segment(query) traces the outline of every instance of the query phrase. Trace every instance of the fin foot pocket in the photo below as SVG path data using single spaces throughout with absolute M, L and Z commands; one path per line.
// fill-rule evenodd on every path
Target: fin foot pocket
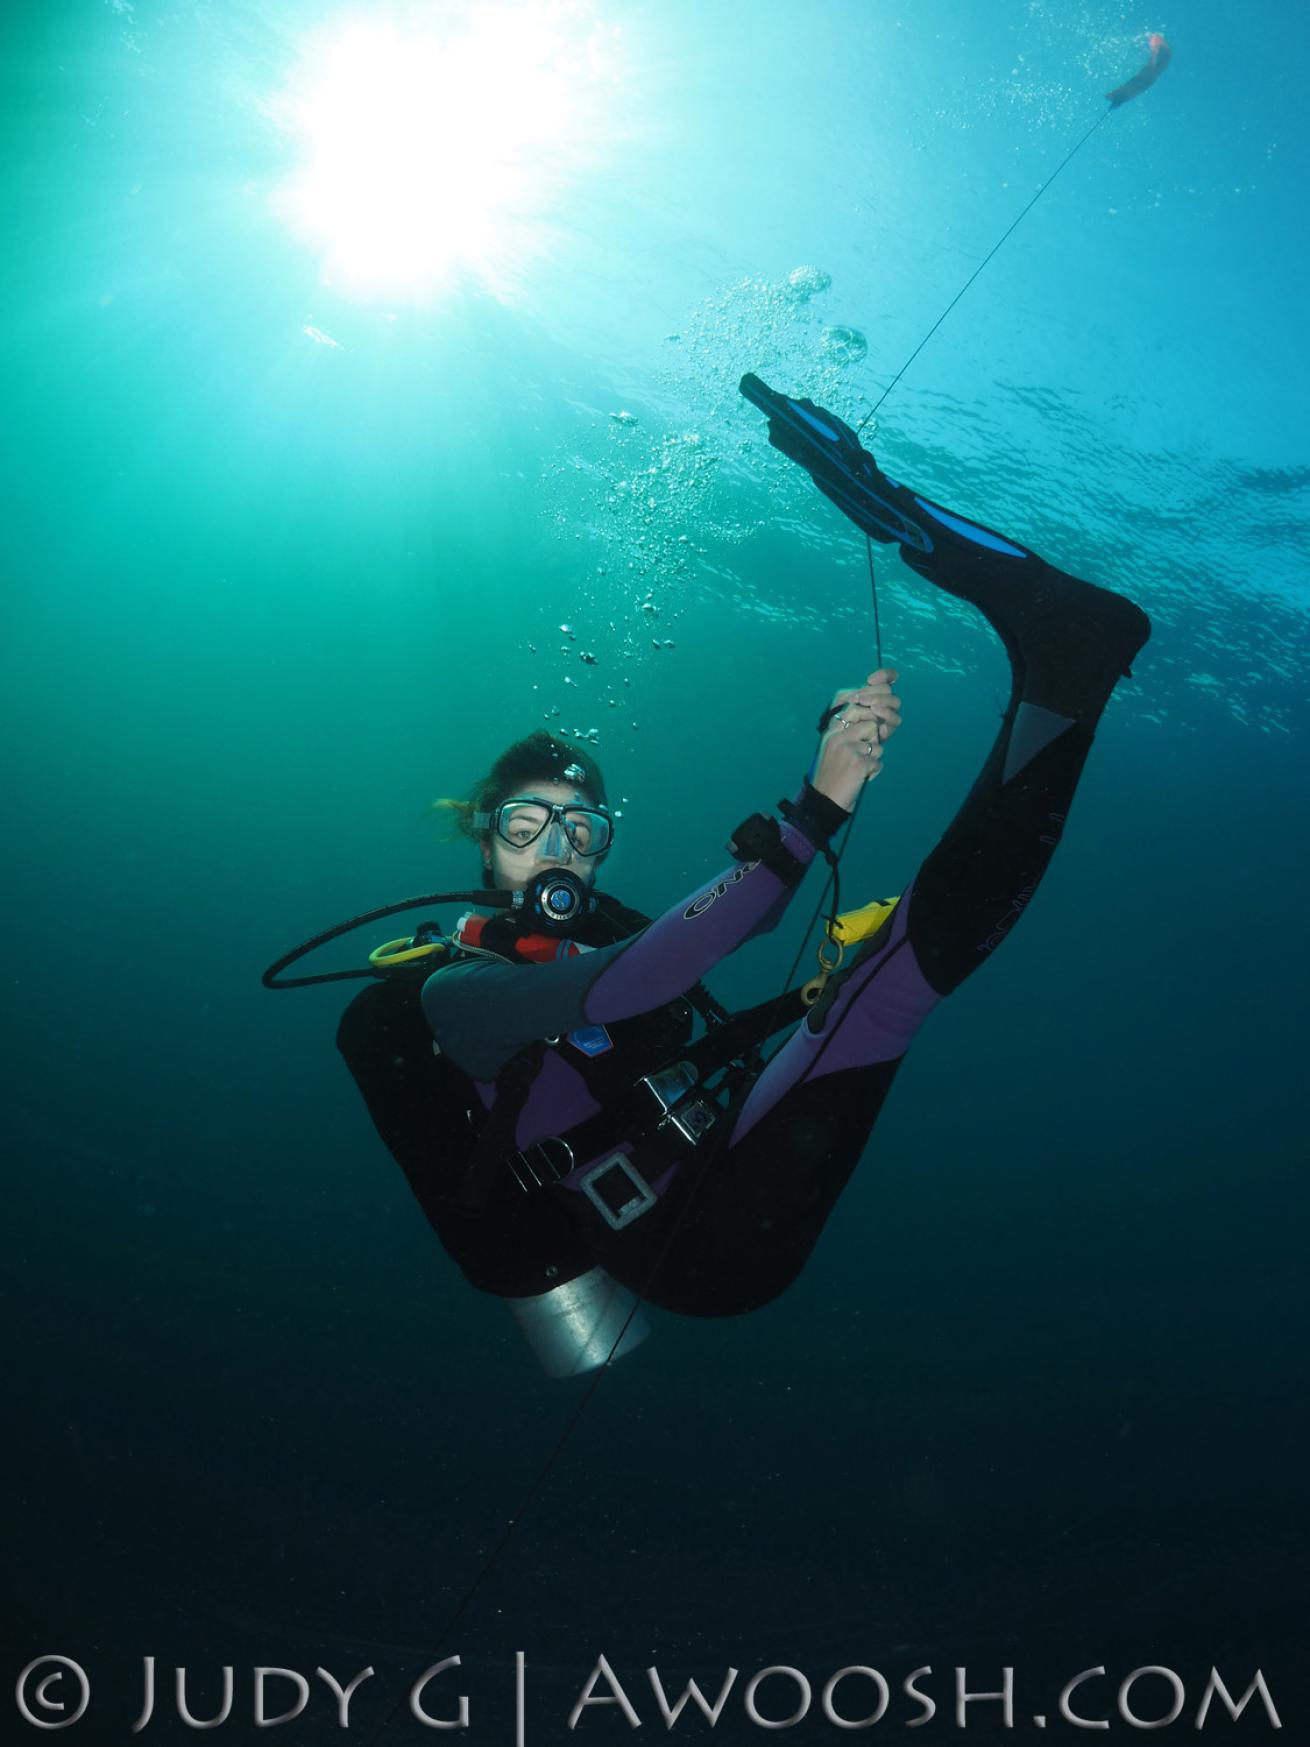
M 1076 581 L 1075 588 L 1097 598 L 1072 593 L 1068 604 L 1060 603 L 1026 630 L 1020 642 L 1024 676 L 1022 688 L 1023 700 L 1093 725 L 1105 706 L 1119 679 L 1132 676 L 1132 662 L 1151 635 L 1149 617 L 1125 596 Z
M 967 548 L 953 539 L 941 542 L 930 560 L 903 548 L 904 562 L 931 583 L 975 606 L 998 633 L 1021 677 L 1023 699 L 1081 720 L 1098 717 L 1119 677 L 1131 677 L 1131 664 L 1152 632 L 1149 617 L 1128 597 L 1061 572 L 1028 551 L 1019 559 L 974 544 Z

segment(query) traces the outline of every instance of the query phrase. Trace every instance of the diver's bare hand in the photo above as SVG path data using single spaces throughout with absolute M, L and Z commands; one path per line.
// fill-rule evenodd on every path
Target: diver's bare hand
M 898 677 L 897 669 L 881 668 L 869 675 L 864 686 L 840 690 L 833 695 L 830 722 L 821 739 L 812 786 L 849 812 L 864 783 L 879 775 L 882 767 L 882 746 L 900 725 L 900 701 L 891 688 Z

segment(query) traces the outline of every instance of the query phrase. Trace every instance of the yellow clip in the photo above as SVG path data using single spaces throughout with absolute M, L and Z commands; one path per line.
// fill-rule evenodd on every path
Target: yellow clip
M 841 914 L 828 925 L 829 938 L 847 945 L 867 939 L 877 932 L 899 901 L 899 897 L 885 900 L 875 900 L 859 909 Z

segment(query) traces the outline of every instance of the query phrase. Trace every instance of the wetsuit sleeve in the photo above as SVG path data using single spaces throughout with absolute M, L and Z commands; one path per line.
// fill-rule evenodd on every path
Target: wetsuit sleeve
M 628 940 L 546 964 L 522 965 L 481 958 L 460 961 L 430 976 L 423 990 L 423 1007 L 438 1047 L 477 1080 L 492 1080 L 513 1055 L 534 1039 L 559 1037 L 576 1027 L 614 1022 L 654 1009 L 683 994 L 743 942 L 776 926 L 795 888 L 760 862 L 735 862 Z M 792 817 L 779 821 L 783 845 L 804 869 L 845 814 L 806 784 L 794 802 Z

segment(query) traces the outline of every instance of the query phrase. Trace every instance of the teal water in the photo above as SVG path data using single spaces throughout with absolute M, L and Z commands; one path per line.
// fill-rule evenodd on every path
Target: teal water
M 101 1696 L 81 1739 L 123 1740 L 142 1655 L 191 1664 L 213 1699 L 221 1664 L 377 1669 L 388 1703 L 430 1659 L 463 1650 L 477 1739 L 503 1740 L 513 1650 L 539 1666 L 537 1739 L 554 1739 L 599 1652 L 641 1690 L 651 1661 L 676 1682 L 788 1662 L 820 1682 L 842 1664 L 969 1666 L 986 1691 L 1007 1662 L 1046 1693 L 1086 1666 L 1219 1668 L 1238 1691 L 1262 1663 L 1289 1724 L 1305 1626 L 1304 973 L 1307 481 L 1305 18 L 1290 6 L 1186 0 L 1164 21 L 1106 3 L 848 0 L 365 9 L 419 44 L 490 30 L 511 68 L 549 63 L 554 113 L 529 126 L 528 96 L 433 94 L 459 122 L 408 198 L 402 237 L 442 231 L 445 275 L 399 279 L 288 214 L 307 50 L 330 7 L 85 2 L 5 10 L 3 406 L 9 1097 L 14 1670 L 46 1651 L 84 1661 Z M 341 990 L 268 995 L 259 970 L 295 939 L 394 896 L 475 883 L 472 852 L 439 840 L 426 805 L 470 786 L 507 742 L 541 725 L 588 739 L 623 815 L 606 885 L 656 915 L 722 865 L 731 827 L 797 786 L 825 698 L 875 665 L 865 548 L 736 395 L 744 369 L 858 420 L 1163 25 L 1176 59 L 1154 90 L 1109 117 L 998 254 L 865 431 L 891 473 L 1145 605 L 1156 634 L 1108 710 L 1056 865 L 1003 954 L 938 1013 L 910 1056 L 864 1161 L 796 1288 L 749 1319 L 676 1320 L 608 1374 L 452 1638 L 440 1636 L 587 1389 L 542 1380 L 500 1304 L 467 1289 L 431 1234 L 332 1049 Z M 846 895 L 895 893 L 950 819 L 994 733 L 1005 660 L 983 621 L 880 553 L 880 625 L 906 714 L 842 865 Z M 723 1001 L 759 1000 L 781 986 L 817 896 L 807 888 L 786 924 L 711 979 Z M 322 1691 L 288 1738 L 338 1739 Z M 225 1738 L 254 1739 L 247 1683 Z M 388 1707 L 375 1691 L 356 1728 L 371 1741 Z M 756 1739 L 738 1704 L 716 1738 Z M 384 1739 L 426 1738 L 401 1707 Z M 577 1731 L 621 1738 L 612 1708 Z

